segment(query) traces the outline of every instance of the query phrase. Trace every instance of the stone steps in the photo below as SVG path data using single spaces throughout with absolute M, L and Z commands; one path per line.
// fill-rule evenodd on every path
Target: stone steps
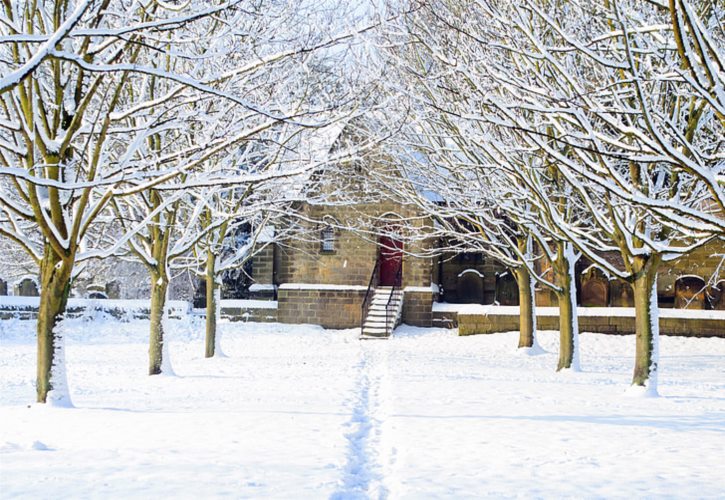
M 395 325 L 388 326 L 387 322 L 388 312 L 388 305 L 391 309 L 391 314 L 395 319 L 396 325 L 402 309 L 403 293 L 399 290 L 393 291 L 393 287 L 378 287 L 374 292 L 371 300 L 369 309 L 361 330 L 361 339 L 367 339 L 388 338 L 392 332 Z

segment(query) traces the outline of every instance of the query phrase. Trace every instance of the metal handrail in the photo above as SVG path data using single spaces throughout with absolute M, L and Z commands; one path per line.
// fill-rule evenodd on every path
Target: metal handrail
M 361 308 L 361 331 L 364 325 L 370 305 L 370 301 L 378 282 L 381 263 L 380 256 L 378 256 L 373 271 L 372 271 L 369 283 Z
M 386 304 L 386 334 L 388 330 L 392 333 L 392 331 L 395 327 L 395 323 L 397 320 L 397 314 L 392 320 L 393 323 L 391 327 L 391 303 L 396 291 L 400 290 L 402 283 L 402 260 L 401 258 L 395 277 L 393 286 L 391 287 L 391 291 L 388 300 Z

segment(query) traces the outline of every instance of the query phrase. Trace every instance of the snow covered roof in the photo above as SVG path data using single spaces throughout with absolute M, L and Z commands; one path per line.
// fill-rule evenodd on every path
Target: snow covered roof
M 300 169 L 300 173 L 288 179 L 283 188 L 290 199 L 296 198 L 303 189 L 309 185 L 310 179 L 313 175 L 330 162 L 330 154 L 335 144 L 339 139 L 347 124 L 347 120 L 340 120 L 319 128 L 305 130 L 298 138 L 295 145 L 288 148 L 282 156 L 282 163 L 291 164 Z

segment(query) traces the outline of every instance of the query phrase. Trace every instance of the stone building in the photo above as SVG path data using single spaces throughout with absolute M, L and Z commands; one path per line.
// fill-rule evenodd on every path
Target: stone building
M 374 195 L 381 188 L 363 185 L 367 174 L 383 168 L 384 160 L 376 163 L 374 159 L 363 170 L 360 165 L 351 165 L 348 172 L 335 170 L 334 179 L 325 179 L 325 172 L 318 173 L 310 179 L 325 196 L 316 197 L 314 191 L 298 208 L 303 215 L 304 236 L 281 245 L 269 245 L 253 258 L 251 274 L 254 282 L 250 289 L 253 298 L 277 300 L 277 320 L 284 323 L 312 323 L 331 328 L 349 328 L 363 325 L 380 326 L 389 332 L 398 321 L 417 326 L 432 326 L 434 302 L 518 305 L 518 290 L 513 274 L 497 261 L 480 253 L 448 253 L 433 257 L 421 257 L 415 255 L 432 255 L 436 252 L 425 252 L 438 245 L 436 241 L 418 242 L 409 247 L 402 227 L 421 218 L 415 207 L 391 202 L 387 197 Z M 721 264 L 722 242 L 717 241 L 661 269 L 658 284 L 658 296 L 663 307 L 679 307 L 725 309 Z M 577 267 L 578 302 L 581 306 L 633 306 L 631 288 L 627 283 L 611 280 L 589 262 L 581 261 Z M 557 306 L 555 295 L 550 291 L 537 289 L 536 300 L 539 306 Z M 535 263 L 539 272 L 545 272 L 549 265 L 540 260 Z M 333 142 L 341 142 L 338 134 Z

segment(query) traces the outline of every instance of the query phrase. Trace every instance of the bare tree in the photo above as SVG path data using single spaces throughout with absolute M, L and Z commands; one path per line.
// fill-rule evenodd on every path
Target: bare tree
M 631 283 L 635 293 L 637 346 L 633 385 L 656 389 L 657 314 L 656 275 L 660 264 L 690 252 L 722 234 L 722 187 L 717 181 L 724 164 L 721 149 L 723 125 L 716 98 L 720 77 L 708 79 L 708 92 L 692 91 L 697 82 L 683 71 L 682 48 L 673 52 L 677 31 L 696 38 L 698 33 L 706 33 L 697 43 L 703 50 L 688 53 L 700 64 L 718 68 L 722 25 L 718 24 L 722 9 L 707 1 L 694 7 L 682 2 L 665 7 L 654 3 L 609 2 L 585 5 L 533 0 L 511 4 L 507 2 L 436 2 L 421 9 L 426 21 L 408 20 L 418 64 L 409 72 L 421 80 L 421 104 L 453 123 L 443 134 L 467 138 L 467 147 L 452 152 L 445 144 L 436 148 L 435 153 L 457 155 L 472 164 L 498 163 L 528 189 L 524 196 L 537 211 L 506 208 L 517 223 L 546 230 L 540 243 L 571 244 L 608 273 Z M 678 8 L 691 15 L 689 27 L 674 29 L 668 20 L 679 18 Z M 563 248 L 553 256 L 572 255 L 572 249 Z M 538 161 L 520 161 L 524 152 Z M 566 207 L 575 207 L 579 214 L 573 218 Z M 472 150 L 486 157 L 465 157 Z M 706 15 L 708 26 L 697 15 Z
M 310 54 L 353 39 L 362 28 L 313 31 L 305 17 L 313 6 L 239 0 L 175 4 L 153 0 L 143 2 L 96 0 L 47 0 L 27 3 L 3 1 L 0 19 L 0 150 L 0 174 L 6 182 L 0 183 L 0 233 L 25 249 L 40 266 L 41 299 L 38 326 L 38 402 L 45 402 L 53 389 L 51 400 L 70 400 L 62 390 L 63 367 L 54 358 L 63 341 L 55 327 L 64 311 L 77 262 L 113 254 L 151 224 L 154 228 L 148 235 L 154 252 L 166 253 L 170 219 L 182 196 L 162 194 L 186 188 L 182 181 L 197 174 L 204 164 L 260 132 L 278 124 L 315 127 L 324 124 L 313 115 L 327 106 L 285 107 L 290 101 L 277 102 L 263 91 L 281 86 L 301 102 L 306 87 L 297 76 L 305 74 Z M 134 197 L 143 199 L 144 208 L 151 207 L 143 218 L 125 221 L 125 232 L 108 246 L 95 244 L 106 240 L 91 237 L 93 227 L 113 224 L 111 206 Z M 39 243 L 28 235 L 39 230 L 43 237 Z M 207 104 L 212 106 L 208 113 L 201 112 Z

